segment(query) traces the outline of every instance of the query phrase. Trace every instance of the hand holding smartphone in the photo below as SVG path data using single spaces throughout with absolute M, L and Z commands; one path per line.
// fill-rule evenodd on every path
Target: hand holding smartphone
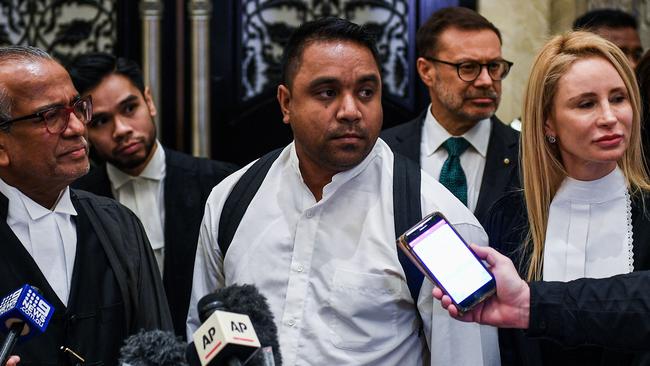
M 449 295 L 457 309 L 461 312 L 466 312 L 495 292 L 496 284 L 494 277 L 442 214 L 437 211 L 427 216 L 398 238 L 397 244 L 416 265 L 423 274 Z

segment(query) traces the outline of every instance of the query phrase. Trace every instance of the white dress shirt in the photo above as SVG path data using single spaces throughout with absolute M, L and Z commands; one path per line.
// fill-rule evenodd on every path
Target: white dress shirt
M 324 188 L 322 198 L 318 203 L 303 181 L 293 143 L 286 147 L 272 166 L 242 219 L 224 260 L 217 242 L 219 219 L 223 205 L 233 186 L 249 166 L 228 177 L 214 188 L 207 202 L 199 239 L 194 271 L 193 288 L 188 319 L 188 336 L 199 326 L 196 305 L 199 299 L 218 288 L 234 284 L 254 284 L 267 299 L 278 327 L 280 347 L 284 365 L 422 365 L 428 351 L 417 335 L 418 320 L 402 267 L 397 257 L 393 213 L 393 154 L 383 141 L 379 140 L 370 153 L 357 167 L 335 175 Z M 432 297 L 432 284 L 425 278 L 417 303 L 434 365 L 498 365 L 500 361 L 495 328 L 459 322 L 451 318 Z M 478 222 L 464 206 L 435 180 L 423 173 L 422 178 L 422 213 L 442 211 L 466 240 L 482 245 L 487 245 L 487 236 Z
M 76 253 L 77 239 L 76 226 L 73 218 L 77 213 L 71 202 L 69 189 L 67 186 L 61 193 L 58 200 L 52 209 L 46 208 L 35 202 L 16 188 L 9 185 L 0 178 L 0 191 L 9 201 L 6 222 L 31 256 L 50 285 L 63 304 L 67 305 Z
M 631 202 L 623 172 L 618 167 L 605 177 L 592 181 L 581 181 L 566 177 L 554 198 L 550 207 L 544 252 L 543 280 L 548 281 L 569 281 L 580 278 L 604 278 L 633 271 L 631 208 Z
M 477 206 L 486 159 L 487 150 L 492 126 L 489 118 L 479 121 L 476 125 L 461 136 L 452 136 L 435 118 L 431 112 L 431 105 L 429 105 L 423 127 L 421 143 L 421 153 L 420 160 L 422 169 L 438 180 L 443 166 L 448 156 L 448 152 L 442 145 L 449 137 L 463 137 L 471 144 L 460 157 L 460 162 L 467 179 L 467 206 L 473 213 Z
M 110 163 L 107 163 L 107 172 L 115 199 L 133 211 L 142 223 L 155 255 L 161 276 L 164 268 L 164 227 L 165 217 L 164 194 L 164 180 L 166 173 L 165 153 L 160 143 L 156 140 L 156 149 L 152 158 L 142 172 L 136 177 L 126 174 Z

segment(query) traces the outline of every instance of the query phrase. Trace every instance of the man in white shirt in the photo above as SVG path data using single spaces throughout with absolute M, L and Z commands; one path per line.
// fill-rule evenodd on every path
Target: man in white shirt
M 282 84 L 278 88 L 277 96 L 283 115 L 283 122 L 290 125 L 295 139 L 273 163 L 242 218 L 224 259 L 218 243 L 219 222 L 224 203 L 235 184 L 250 166 L 228 177 L 213 190 L 207 202 L 199 239 L 188 323 L 188 336 L 200 325 L 196 307 L 198 300 L 215 289 L 238 283 L 253 283 L 266 296 L 278 327 L 280 348 L 284 365 L 399 365 L 422 365 L 430 359 L 431 364 L 499 365 L 498 345 L 495 328 L 468 327 L 450 320 L 431 296 L 432 284 L 426 279 L 414 304 L 396 249 L 393 210 L 393 153 L 378 137 L 382 122 L 381 85 L 378 57 L 374 42 L 365 29 L 345 20 L 327 18 L 304 24 L 294 32 L 285 49 Z M 442 211 L 466 240 L 485 245 L 488 238 L 472 214 L 435 180 L 422 175 L 422 213 Z M 421 325 L 425 336 L 417 337 Z
M 38 288 L 53 306 L 54 314 L 45 333 L 19 345 L 14 350 L 25 364 L 52 365 L 79 365 L 79 355 L 88 364 L 116 364 L 124 338 L 142 329 L 171 329 L 171 320 L 151 249 L 138 219 L 127 209 L 111 200 L 68 188 L 69 184 L 87 172 L 89 168 L 86 125 L 92 117 L 92 98 L 79 96 L 64 68 L 42 50 L 24 46 L 0 47 L 0 240 L 3 244 L 0 259 L 0 294 L 5 295 L 27 283 Z
M 506 126 L 494 115 L 499 104 L 501 93 L 501 82 L 507 75 L 512 64 L 501 57 L 501 34 L 494 25 L 475 11 L 460 7 L 443 8 L 434 13 L 417 32 L 416 40 L 418 56 L 416 65 L 419 76 L 428 89 L 431 102 L 430 106 L 416 119 L 384 131 L 382 137 L 393 150 L 419 163 L 423 170 L 437 179 L 464 203 L 475 215 L 482 224 L 486 223 L 488 209 L 504 192 L 519 187 L 518 168 L 518 132 Z
M 154 252 L 163 281 L 176 333 L 180 335 L 185 335 L 185 324 L 191 288 L 192 272 L 201 219 L 206 200 L 212 188 L 237 168 L 230 164 L 191 156 L 162 146 L 157 139 L 153 117 L 158 113 L 148 87 L 144 85 L 142 72 L 135 61 L 102 53 L 90 53 L 78 56 L 66 66 L 80 95 L 92 95 L 94 112 L 88 128 L 91 150 L 102 164 L 74 183 L 74 187 L 115 199 L 132 210 L 141 220 Z

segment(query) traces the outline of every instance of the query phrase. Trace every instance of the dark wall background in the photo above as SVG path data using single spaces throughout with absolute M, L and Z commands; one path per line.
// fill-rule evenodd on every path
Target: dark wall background
M 280 74 L 279 61 L 283 46 L 292 30 L 302 22 L 330 15 L 343 17 L 372 28 L 378 36 L 384 82 L 383 103 L 385 128 L 410 120 L 420 113 L 428 104 L 428 96 L 415 71 L 415 31 L 434 11 L 442 7 L 459 5 L 476 9 L 476 1 L 450 0 L 213 0 L 210 37 L 212 158 L 233 162 L 243 165 L 271 150 L 286 145 L 292 138 L 290 128 L 282 123 L 280 111 L 275 96 Z M 90 51 L 105 51 L 136 60 L 142 60 L 142 37 L 139 0 L 0 0 L 0 44 L 17 43 L 34 45 L 46 49 L 63 61 L 80 53 Z M 161 100 L 156 101 L 161 120 L 161 141 L 167 146 L 187 152 L 191 150 L 190 24 L 187 0 L 163 0 L 161 59 L 162 80 Z
M 275 148 L 286 145 L 292 138 L 290 128 L 282 123 L 280 110 L 275 98 L 277 83 L 279 79 L 279 65 L 273 62 L 278 50 L 298 23 L 321 16 L 337 15 L 364 25 L 361 12 L 370 9 L 380 20 L 371 20 L 373 27 L 386 38 L 399 41 L 400 32 L 406 32 L 406 44 L 401 56 L 406 69 L 394 66 L 390 69 L 388 60 L 395 57 L 393 49 L 379 49 L 386 58 L 384 69 L 385 85 L 387 76 L 406 80 L 405 93 L 399 94 L 385 87 L 383 95 L 384 119 L 384 129 L 407 121 L 418 115 L 428 104 L 428 93 L 419 80 L 415 71 L 415 31 L 434 11 L 442 7 L 459 5 L 476 9 L 476 1 L 439 0 L 368 0 L 364 1 L 304 0 L 269 1 L 264 3 L 255 0 L 245 1 L 220 1 L 214 7 L 212 27 L 212 88 L 213 158 L 244 164 Z M 262 51 L 267 53 L 261 59 L 269 67 L 264 75 L 269 80 L 261 91 L 248 98 L 243 97 L 241 81 L 243 75 L 255 78 L 255 66 L 245 62 L 251 45 L 246 43 L 245 25 L 255 23 L 253 37 L 265 37 L 266 41 Z M 253 21 L 258 19 L 245 7 L 248 3 L 260 13 L 282 8 L 289 14 L 286 22 L 264 20 L 262 25 Z M 386 14 L 390 14 L 387 22 L 380 18 Z M 390 11 L 395 9 L 402 10 L 406 4 L 406 12 Z M 259 29 L 267 27 L 268 33 Z

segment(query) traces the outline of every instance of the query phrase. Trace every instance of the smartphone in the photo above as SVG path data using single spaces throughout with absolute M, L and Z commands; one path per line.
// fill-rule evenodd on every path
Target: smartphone
M 461 313 L 466 312 L 495 292 L 496 284 L 494 277 L 458 233 L 440 212 L 435 212 L 427 216 L 398 238 L 397 244 L 425 275 L 448 295 Z

